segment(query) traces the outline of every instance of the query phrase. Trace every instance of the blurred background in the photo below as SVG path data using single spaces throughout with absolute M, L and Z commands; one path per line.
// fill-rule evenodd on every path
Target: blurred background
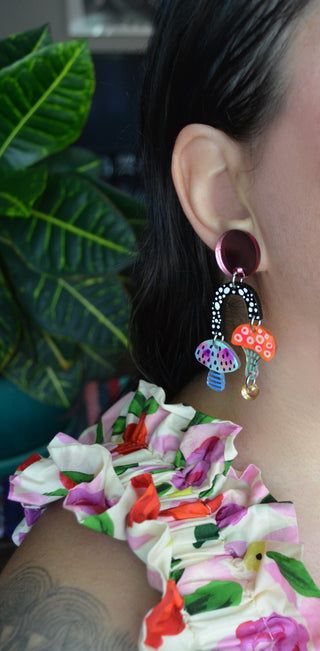
M 54 42 L 86 38 L 89 44 L 94 64 L 96 77 L 96 87 L 88 120 L 78 144 L 90 149 L 102 158 L 102 180 L 143 199 L 142 184 L 137 149 L 139 130 L 139 98 L 143 75 L 146 47 L 152 32 L 156 0 L 0 0 L 0 39 L 49 23 Z M 19 506 L 6 500 L 8 484 L 6 479 L 0 478 L 0 571 L 13 551 L 10 536 L 22 514 Z M 110 384 L 103 394 L 104 401 L 111 400 L 110 393 L 114 392 L 114 399 L 120 388 Z
M 79 142 L 101 156 L 103 160 L 103 175 L 105 180 L 122 189 L 137 194 L 141 194 L 141 186 L 137 156 L 137 142 L 139 119 L 139 98 L 142 79 L 146 45 L 151 34 L 156 0 L 26 0 L 0 0 L 0 40 L 10 34 L 17 33 L 49 23 L 54 42 L 72 39 L 84 38 L 88 40 L 94 63 L 96 76 L 96 88 L 88 121 Z

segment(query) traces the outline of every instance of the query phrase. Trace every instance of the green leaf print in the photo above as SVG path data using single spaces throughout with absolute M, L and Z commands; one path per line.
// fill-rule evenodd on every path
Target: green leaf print
M 176 584 L 177 584 L 184 572 L 184 569 L 179 569 L 177 570 L 172 570 L 174 571 L 170 572 L 170 576 L 169 578 L 174 580 Z
M 103 435 L 104 437 L 103 429 L 102 420 L 100 419 L 97 424 L 96 435 L 96 443 L 101 444 L 103 441 Z
M 119 416 L 116 420 L 113 426 L 112 435 L 112 436 L 119 435 L 123 434 L 126 428 L 126 417 L 124 416 Z
M 174 568 L 181 563 L 181 559 L 179 558 L 172 558 L 171 564 L 171 568 Z
M 273 560 L 274 560 L 283 576 L 294 590 L 300 594 L 307 597 L 315 597 L 320 598 L 320 591 L 309 574 L 302 562 L 296 559 L 288 557 L 278 552 L 269 551 L 266 555 Z
M 199 548 L 206 542 L 210 540 L 214 540 L 219 538 L 219 530 L 218 526 L 212 523 L 196 526 L 194 531 L 195 537 L 197 542 L 193 543 L 194 548 Z
M 158 410 L 159 406 L 157 402 L 154 397 L 150 397 L 146 402 L 143 410 L 147 415 L 156 413 Z
M 94 478 L 94 474 L 89 474 L 73 471 L 62 471 L 62 474 L 72 481 L 73 481 L 77 484 L 79 484 L 83 482 L 91 482 Z
M 275 503 L 278 501 L 269 493 L 261 500 L 261 504 L 266 503 Z
M 119 476 L 125 473 L 128 469 L 136 467 L 138 467 L 139 464 L 135 463 L 131 464 L 117 466 L 114 466 L 114 470 L 117 475 Z
M 134 395 L 128 409 L 128 413 L 134 414 L 136 417 L 140 418 L 141 415 L 144 410 L 145 405 L 146 403 L 146 399 L 144 395 L 138 390 L 137 390 Z
M 172 484 L 168 482 L 164 482 L 155 487 L 158 495 L 161 496 L 167 493 L 171 490 L 172 490 Z
M 223 470 L 223 475 L 226 476 L 232 464 L 232 460 L 226 460 L 225 463 L 224 472 Z
M 134 414 L 136 417 L 140 418 L 143 412 L 148 415 L 156 413 L 159 407 L 157 401 L 151 396 L 147 400 L 143 393 L 137 390 L 133 397 L 133 398 L 129 406 L 128 413 Z
M 49 496 L 67 496 L 68 494 L 68 490 L 64 488 L 61 488 L 51 492 L 45 492 L 44 495 Z
M 174 465 L 178 468 L 185 467 L 186 464 L 184 456 L 180 449 L 178 449 L 175 460 Z
M 191 616 L 201 612 L 206 612 L 239 605 L 241 603 L 242 593 L 242 587 L 238 583 L 231 581 L 211 581 L 210 583 L 197 589 L 194 593 L 184 596 L 186 609 Z
M 213 422 L 215 419 L 207 415 L 206 415 L 201 412 L 196 412 L 193 418 L 190 422 L 187 428 L 188 429 L 196 425 L 207 424 Z
M 83 521 L 82 524 L 87 527 L 96 531 L 112 536 L 114 535 L 114 524 L 107 512 L 104 512 L 98 515 L 94 515 L 90 516 Z

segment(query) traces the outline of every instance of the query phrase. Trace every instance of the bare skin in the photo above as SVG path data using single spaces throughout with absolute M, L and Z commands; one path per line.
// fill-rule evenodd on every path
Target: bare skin
M 142 620 L 145 615 L 159 600 L 160 595 L 148 585 L 145 566 L 135 557 L 126 544 L 78 525 L 73 514 L 65 511 L 58 504 L 53 506 L 40 518 L 27 538 L 8 563 L 0 577 L 0 648 L 9 651 L 61 650 L 68 649 L 129 651 L 136 649 Z

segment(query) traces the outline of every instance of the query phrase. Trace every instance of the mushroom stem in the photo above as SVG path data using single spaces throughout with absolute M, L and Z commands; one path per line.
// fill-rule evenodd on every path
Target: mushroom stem
M 207 377 L 207 385 L 212 389 L 216 391 L 220 391 L 224 390 L 225 386 L 225 375 L 222 373 L 220 373 L 210 370 Z
M 253 350 L 247 348 L 243 348 L 244 351 L 246 356 L 246 366 L 245 373 L 246 377 L 255 377 L 255 379 L 258 375 L 258 364 L 260 357 L 258 353 L 257 353 Z

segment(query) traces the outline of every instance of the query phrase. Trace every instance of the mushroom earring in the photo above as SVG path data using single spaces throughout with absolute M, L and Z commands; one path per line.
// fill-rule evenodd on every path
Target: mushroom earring
M 231 346 L 225 342 L 222 330 L 222 307 L 226 299 L 233 294 L 243 298 L 246 306 L 249 322 L 239 325 L 232 334 L 231 344 L 242 347 L 246 357 L 245 383 L 241 391 L 243 398 L 247 400 L 253 400 L 259 395 L 259 389 L 256 382 L 259 373 L 258 366 L 260 359 L 270 361 L 275 354 L 276 344 L 274 337 L 268 330 L 262 327 L 262 310 L 259 298 L 255 291 L 248 285 L 243 282 L 244 278 L 253 274 L 258 268 L 260 261 L 260 251 L 258 243 L 251 234 L 238 230 L 231 230 L 224 233 L 218 240 L 215 251 L 216 260 L 219 267 L 232 281 L 219 287 L 215 293 L 212 306 L 212 339 L 202 342 L 197 348 L 195 352 L 196 359 L 209 369 L 207 385 L 214 390 L 221 391 L 225 388 L 225 374 L 236 371 L 240 365 L 239 358 Z

